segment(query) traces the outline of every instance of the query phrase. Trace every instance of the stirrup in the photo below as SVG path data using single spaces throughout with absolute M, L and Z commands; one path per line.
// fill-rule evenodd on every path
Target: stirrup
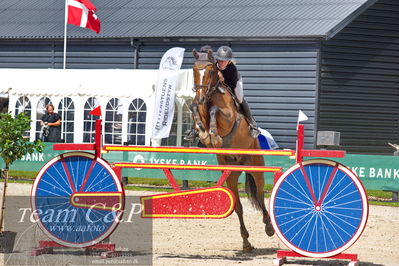
M 260 131 L 257 127 L 251 126 L 250 127 L 250 133 L 251 137 L 256 138 L 260 135 L 261 132 Z
M 193 142 L 195 140 L 197 133 L 198 132 L 194 129 L 190 129 L 192 130 L 188 130 L 188 132 L 186 136 L 185 135 L 184 140 L 188 141 L 189 142 Z

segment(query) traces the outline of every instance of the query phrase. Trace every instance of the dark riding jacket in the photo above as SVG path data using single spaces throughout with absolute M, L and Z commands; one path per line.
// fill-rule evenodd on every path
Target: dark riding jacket
M 238 71 L 234 63 L 230 61 L 224 70 L 220 70 L 224 78 L 224 82 L 228 87 L 232 89 L 232 90 L 234 94 L 234 89 L 236 88 L 238 80 Z

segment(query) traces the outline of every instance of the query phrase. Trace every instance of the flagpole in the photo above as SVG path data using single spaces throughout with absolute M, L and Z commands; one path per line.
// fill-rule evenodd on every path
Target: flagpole
M 64 44 L 63 61 L 63 69 L 66 69 L 66 56 L 67 38 L 67 29 L 68 11 L 68 0 L 65 0 L 65 11 L 64 28 Z

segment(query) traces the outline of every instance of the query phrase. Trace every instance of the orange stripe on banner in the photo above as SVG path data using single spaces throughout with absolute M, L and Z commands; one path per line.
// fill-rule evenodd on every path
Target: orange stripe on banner
M 224 214 L 218 215 L 201 215 L 179 214 L 148 214 L 142 213 L 142 217 L 147 218 L 223 218 L 230 214 L 233 211 L 235 203 L 234 199 L 229 191 L 226 190 L 222 188 L 209 188 L 211 189 L 206 189 L 199 191 L 188 191 L 176 193 L 162 195 L 143 197 L 141 199 L 142 206 L 144 206 L 144 202 L 147 200 L 172 197 L 184 195 L 195 194 L 219 190 L 225 192 L 228 196 L 230 200 L 230 204 L 229 208 Z
M 126 168 L 137 168 L 156 169 L 160 169 L 193 170 L 214 170 L 218 171 L 223 170 L 239 171 L 268 172 L 277 172 L 282 170 L 282 167 L 252 166 L 246 166 L 224 165 L 192 165 L 158 164 L 132 163 L 114 162 L 116 163 L 112 164 L 117 167 Z
M 264 155 L 287 156 L 292 156 L 295 152 L 292 150 L 261 150 L 239 149 L 232 149 L 210 148 L 195 148 L 173 147 L 158 147 L 136 146 L 103 146 L 103 149 L 107 151 L 121 151 L 144 152 L 158 152 L 181 153 L 188 153 L 211 154 L 230 154 L 253 155 Z

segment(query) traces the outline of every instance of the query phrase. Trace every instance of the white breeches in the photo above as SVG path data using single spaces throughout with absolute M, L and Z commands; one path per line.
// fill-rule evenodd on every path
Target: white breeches
M 240 77 L 237 83 L 235 90 L 235 94 L 240 104 L 242 103 L 244 95 L 243 90 L 243 82 L 241 77 Z

